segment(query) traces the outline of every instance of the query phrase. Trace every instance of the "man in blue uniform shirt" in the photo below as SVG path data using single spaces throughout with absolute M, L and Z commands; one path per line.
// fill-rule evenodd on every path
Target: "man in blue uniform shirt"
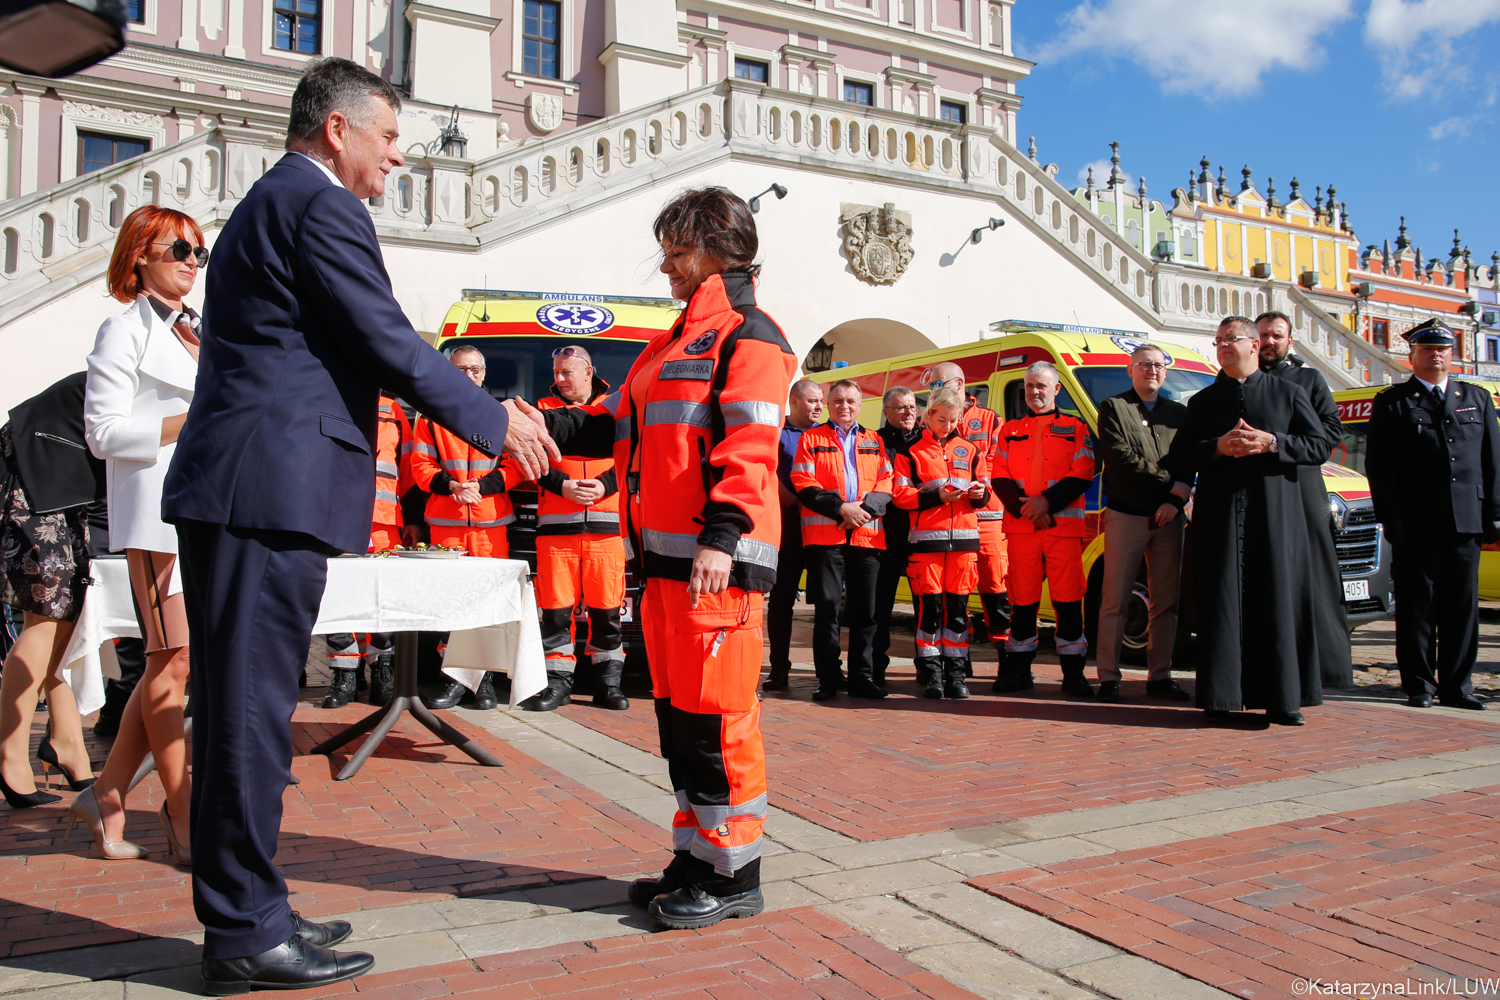
M 1376 514 L 1392 544 L 1397 661 L 1409 706 L 1430 707 L 1435 696 L 1446 707 L 1483 710 L 1487 704 L 1473 695 L 1471 676 L 1478 649 L 1478 572 L 1481 543 L 1500 541 L 1500 441 L 1493 402 L 1486 389 L 1449 378 L 1456 335 L 1434 318 L 1406 332 L 1413 375 L 1407 382 L 1385 389 L 1375 397 L 1368 427 L 1366 467 Z

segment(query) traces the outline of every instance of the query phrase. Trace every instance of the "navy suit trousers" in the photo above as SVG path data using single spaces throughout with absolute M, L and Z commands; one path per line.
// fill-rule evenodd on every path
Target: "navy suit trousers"
M 205 929 L 204 958 L 229 959 L 253 956 L 288 940 L 293 933 L 286 883 L 274 862 L 293 752 L 289 721 L 298 702 L 298 677 L 304 667 L 327 576 L 328 546 L 309 535 L 289 531 L 238 528 L 198 521 L 178 522 L 179 556 L 190 635 L 193 778 L 191 808 L 194 907 Z

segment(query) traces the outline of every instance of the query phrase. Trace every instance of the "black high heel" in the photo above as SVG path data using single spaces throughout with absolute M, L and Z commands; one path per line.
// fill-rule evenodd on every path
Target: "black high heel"
M 75 779 L 70 771 L 60 763 L 55 750 L 50 741 L 50 722 L 48 728 L 36 750 L 36 756 L 43 766 L 44 776 L 50 789 L 50 768 L 56 768 L 62 773 L 72 791 L 80 792 L 92 786 L 97 779 L 92 777 L 80 781 Z
M 13 809 L 29 808 L 61 801 L 61 796 L 41 791 L 37 791 L 29 794 L 20 794 L 11 789 L 0 773 L 0 790 L 7 804 Z

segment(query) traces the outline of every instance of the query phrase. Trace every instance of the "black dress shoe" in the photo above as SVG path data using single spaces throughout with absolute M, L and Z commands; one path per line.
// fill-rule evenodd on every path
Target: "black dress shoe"
M 352 925 L 346 921 L 335 920 L 322 923 L 311 921 L 302 917 L 294 910 L 291 915 L 296 936 L 307 944 L 328 948 L 343 942 L 352 934 Z
M 789 690 L 789 677 L 785 676 L 777 676 L 773 674 L 766 679 L 762 685 L 762 691 L 785 691 Z
M 1100 683 L 1097 695 L 1097 700 L 1101 702 L 1112 703 L 1117 703 L 1121 701 L 1120 688 L 1120 682 L 1116 681 L 1105 681 Z
M 1407 704 L 1412 707 L 1421 708 L 1431 708 L 1434 702 L 1433 696 L 1429 693 L 1408 695 Z
M 871 681 L 863 680 L 851 680 L 848 692 L 850 696 L 869 699 L 883 699 L 888 696 L 888 692 Z
M 824 686 L 820 685 L 815 691 L 812 697 L 814 701 L 820 702 L 824 702 L 832 700 L 838 696 L 838 688 L 834 686 Z
M 1073 697 L 1088 699 L 1095 696 L 1094 688 L 1087 680 L 1081 677 L 1075 678 L 1064 678 L 1061 685 L 1062 692 Z
M 1169 678 L 1164 680 L 1148 681 L 1146 690 L 1148 696 L 1177 701 L 1187 701 L 1192 699 L 1192 694 L 1182 688 L 1173 680 Z
M 1461 696 L 1456 698 L 1443 698 L 1439 700 L 1443 707 L 1473 710 L 1487 710 L 1487 702 L 1471 696 Z
M 591 702 L 594 706 L 616 711 L 624 711 L 629 709 L 630 705 L 629 701 L 618 686 L 597 686 Z
M 672 892 L 657 896 L 648 907 L 650 915 L 668 927 L 676 929 L 696 929 L 711 926 L 727 918 L 756 916 L 764 910 L 764 898 L 758 887 L 747 892 L 721 897 L 710 895 L 697 886 L 685 886 Z
M 450 709 L 457 706 L 468 690 L 456 680 L 449 680 L 444 688 L 438 695 L 422 699 L 425 706 L 430 709 Z
M 214 996 L 236 995 L 259 990 L 309 989 L 348 980 L 369 971 L 374 966 L 374 957 L 362 952 L 341 953 L 306 943 L 294 934 L 288 941 L 257 955 L 246 958 L 202 960 L 201 986 L 204 993 Z
M 1268 722 L 1277 725 L 1300 727 L 1307 724 L 1306 719 L 1300 711 L 1295 711 L 1287 713 L 1267 711 L 1266 716 Z

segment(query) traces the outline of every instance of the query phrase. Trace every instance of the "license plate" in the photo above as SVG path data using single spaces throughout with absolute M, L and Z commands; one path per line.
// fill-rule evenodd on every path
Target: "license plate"
M 621 622 L 629 622 L 633 621 L 633 599 L 627 596 L 624 600 L 621 611 Z
M 1344 600 L 1350 601 L 1370 598 L 1369 580 L 1362 579 L 1360 580 L 1347 580 L 1343 582 L 1344 594 Z

